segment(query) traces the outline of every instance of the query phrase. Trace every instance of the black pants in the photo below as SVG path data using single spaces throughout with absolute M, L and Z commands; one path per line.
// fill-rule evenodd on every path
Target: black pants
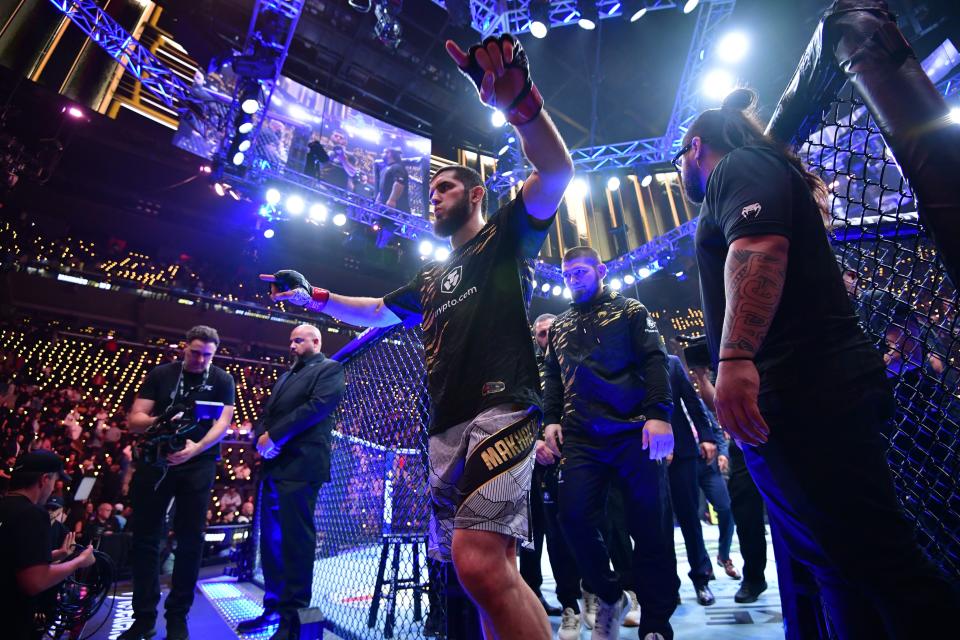
M 624 507 L 627 528 L 634 541 L 633 556 L 634 587 L 641 610 L 640 637 L 651 632 L 659 632 L 669 640 L 673 635 L 669 620 L 675 609 L 679 588 L 672 534 L 667 524 L 669 512 L 665 466 L 649 459 L 649 452 L 643 450 L 640 432 L 610 438 L 602 442 L 585 442 L 568 438 L 564 445 L 560 482 L 560 521 L 585 582 L 604 601 L 611 603 L 619 599 L 622 587 L 616 573 L 610 569 L 609 554 L 601 532 L 606 523 L 605 506 L 610 483 L 618 482 L 624 491 Z
M 161 595 L 159 577 L 161 545 L 166 541 L 165 516 L 171 499 L 176 500 L 173 527 L 176 538 L 176 552 L 170 592 L 165 602 L 167 619 L 185 617 L 192 606 L 195 588 L 201 563 L 206 514 L 216 473 L 216 460 L 211 457 L 203 457 L 179 466 L 170 467 L 164 480 L 155 488 L 157 481 L 162 477 L 162 469 L 139 463 L 133 477 L 131 489 L 133 512 L 131 523 L 133 535 L 131 556 L 134 590 L 132 604 L 136 620 L 152 624 L 157 618 L 157 608 Z
M 763 499 L 747 468 L 743 452 L 732 440 L 729 447 L 730 473 L 728 486 L 731 506 L 741 553 L 744 560 L 742 575 L 746 582 L 754 584 L 763 582 L 767 561 L 767 546 Z
M 579 613 L 578 599 L 580 595 L 580 580 L 575 561 L 560 527 L 557 496 L 557 465 L 546 466 L 537 464 L 534 470 L 530 499 L 534 547 L 534 550 L 522 550 L 520 554 L 520 573 L 527 585 L 539 596 L 542 583 L 541 556 L 545 537 L 550 563 L 556 583 L 556 596 L 562 608 L 570 608 Z
M 633 568 L 633 546 L 626 520 L 626 514 L 624 500 L 624 492 L 619 482 L 613 481 L 609 487 L 606 503 L 606 519 L 603 534 L 613 568 L 620 580 L 621 589 L 635 591 Z M 589 584 L 585 584 L 584 589 L 589 592 L 593 592 Z M 672 532 L 672 521 L 670 527 Z
M 914 542 L 913 525 L 900 509 L 885 457 L 881 434 L 894 408 L 889 385 L 881 373 L 842 385 L 842 401 L 827 394 L 813 394 L 801 399 L 765 394 L 759 407 L 771 429 L 766 445 L 744 448 L 745 461 L 766 502 L 775 536 L 780 536 L 793 559 L 805 565 L 818 584 L 830 622 L 840 639 L 934 637 L 949 625 L 960 606 L 960 597 Z
M 260 514 L 260 554 L 265 586 L 263 602 L 265 611 L 274 611 L 291 620 L 296 617 L 297 610 L 310 606 L 316 548 L 315 509 L 321 482 L 279 480 L 267 476 L 262 480 Z
M 681 528 L 690 567 L 689 577 L 696 588 L 701 588 L 709 582 L 712 571 L 712 565 L 705 546 L 699 515 L 698 457 L 690 458 L 679 458 L 675 457 L 668 468 L 670 491 L 673 509 Z

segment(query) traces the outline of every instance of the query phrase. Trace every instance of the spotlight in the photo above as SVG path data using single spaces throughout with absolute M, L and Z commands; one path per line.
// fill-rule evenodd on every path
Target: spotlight
M 558 285 L 554 285 L 552 289 L 552 294 L 555 296 L 560 296 L 562 292 L 562 288 Z
M 328 216 L 328 209 L 323 203 L 315 203 L 310 208 L 308 214 L 310 220 L 321 222 L 326 220 Z
M 254 98 L 246 98 L 241 104 L 241 110 L 245 113 L 249 115 L 255 114 L 259 109 L 259 102 Z
M 434 247 L 432 242 L 428 240 L 422 240 L 419 245 L 419 253 L 423 256 L 427 256 L 431 255 L 434 251 Z
M 720 41 L 717 48 L 717 54 L 719 58 L 725 62 L 732 63 L 740 62 L 747 54 L 749 47 L 749 42 L 745 34 L 741 32 L 732 32 L 725 35 Z
M 341 227 L 345 225 L 347 221 L 346 215 L 342 213 L 337 213 L 333 218 L 333 222 L 336 226 Z
M 624 283 L 627 285 L 633 285 L 636 280 L 636 278 L 631 274 L 626 274 L 623 279 Z
M 551 286 L 549 283 L 543 283 L 541 286 L 541 291 L 544 293 L 550 292 Z
M 251 145 L 251 140 L 247 139 L 240 142 L 237 147 L 239 152 L 245 152 L 249 149 Z
M 244 161 L 244 154 L 238 151 L 232 158 L 232 163 L 237 166 L 242 165 Z
M 721 100 L 735 88 L 735 82 L 733 76 L 728 72 L 722 69 L 715 69 L 706 74 L 703 80 L 702 89 L 705 96 L 714 100 Z
M 615 278 L 610 281 L 610 286 L 614 291 L 618 291 L 622 289 L 622 283 L 620 279 L 616 278 Z
M 960 107 L 955 107 L 950 110 L 949 115 L 950 119 L 955 123 L 960 124 Z
M 264 238 L 269 239 L 273 238 L 275 234 L 274 230 L 270 228 L 267 228 L 263 233 Z
M 620 180 L 618 176 L 613 176 L 608 179 L 607 184 L 607 189 L 610 191 L 617 191 L 620 187 Z
M 273 188 L 269 188 L 266 192 L 265 197 L 267 203 L 273 206 L 277 205 L 281 199 L 281 193 L 277 189 Z
M 699 4 L 699 0 L 687 0 L 683 6 L 682 10 L 684 14 L 688 14 L 692 12 Z
M 214 185 L 214 189 L 217 195 L 221 197 L 225 196 L 225 190 L 223 184 L 217 181 Z
M 572 297 L 572 293 L 569 288 L 565 287 L 563 290 L 562 294 L 565 299 L 571 299 Z
M 629 22 L 632 23 L 637 21 L 644 17 L 648 11 L 646 6 L 644 0 L 623 0 L 622 5 L 622 17 Z
M 79 108 L 75 106 L 70 106 L 66 111 L 69 116 L 76 119 L 80 119 L 84 117 L 84 112 Z
M 586 197 L 589 192 L 589 187 L 587 181 L 583 178 L 575 178 L 568 187 L 567 192 L 571 197 L 583 199 L 582 198 Z
M 599 13 L 594 0 L 579 0 L 577 4 L 577 9 L 579 16 L 578 21 L 578 25 L 585 30 L 591 30 L 595 29 L 599 18 Z
M 644 279 L 650 276 L 652 272 L 649 268 L 643 267 L 638 270 L 638 275 L 640 279 Z
M 446 261 L 449 257 L 450 253 L 449 249 L 442 247 L 438 247 L 434 253 L 434 257 L 437 261 L 442 262 Z
M 550 4 L 549 0 L 531 0 L 529 5 L 530 31 L 533 36 L 537 38 L 544 38 L 547 34 L 550 28 Z
M 249 133 L 253 130 L 253 126 L 254 126 L 252 122 L 246 121 L 239 125 L 238 129 L 238 133 L 245 135 Z
M 536 289 L 538 286 L 538 284 L 536 280 L 535 279 L 531 281 L 531 285 L 533 289 Z
M 494 110 L 491 116 L 491 125 L 497 128 L 504 126 L 506 124 L 506 120 L 505 116 L 502 112 L 498 110 Z
M 299 215 L 304 211 L 305 205 L 303 198 L 298 195 L 292 195 L 287 198 L 285 205 L 286 210 L 292 215 Z
M 648 174 L 641 179 L 640 186 L 645 188 L 650 186 L 650 183 L 651 185 L 653 179 L 652 175 Z

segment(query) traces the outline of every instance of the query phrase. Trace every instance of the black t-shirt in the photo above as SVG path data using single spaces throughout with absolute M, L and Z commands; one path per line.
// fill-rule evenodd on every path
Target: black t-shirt
M 724 267 L 730 244 L 742 237 L 761 235 L 780 235 L 789 240 L 787 273 L 781 299 L 766 337 L 756 355 L 756 364 L 761 377 L 761 393 L 775 389 L 793 389 L 806 395 L 814 385 L 833 386 L 882 368 L 882 360 L 858 324 L 858 317 L 849 300 L 816 203 L 800 173 L 774 151 L 761 147 L 744 147 L 728 153 L 710 175 L 696 233 L 696 243 L 703 307 L 709 350 L 715 366 L 718 357 L 725 311 Z
M 203 388 L 190 397 L 194 400 L 224 403 L 225 407 L 235 405 L 235 382 L 231 375 L 219 367 L 211 365 L 204 384 L 204 374 L 183 371 L 180 362 L 159 365 L 149 372 L 138 392 L 138 398 L 153 400 L 155 404 L 151 413 L 153 416 L 161 415 L 171 403 L 171 394 L 178 388 L 176 399 L 182 402 L 185 393 L 203 383 Z M 213 420 L 204 420 L 199 423 L 199 427 L 188 436 L 190 440 L 197 442 L 209 431 L 213 424 Z M 212 446 L 193 460 L 218 457 L 219 450 L 218 446 Z
M 538 254 L 553 219 L 541 221 L 530 216 L 519 196 L 498 210 L 474 238 L 453 251 L 446 262 L 432 262 L 425 266 L 409 284 L 384 297 L 386 305 L 405 323 L 420 321 L 422 325 L 432 408 L 431 436 L 472 418 L 487 408 L 504 403 L 519 403 L 539 406 L 539 375 L 526 312 L 532 296 L 533 260 Z
M 11 494 L 0 500 L 0 618 L 3 622 L 3 636 L 14 638 L 32 638 L 31 625 L 33 613 L 49 592 L 33 597 L 28 596 L 19 589 L 16 579 L 17 572 L 33 566 L 50 564 L 52 560 L 49 516 L 45 508 L 35 504 L 25 496 L 18 494 Z
M 381 176 L 381 180 L 379 188 L 378 202 L 385 203 L 389 200 L 394 184 L 398 183 L 403 186 L 403 190 L 397 201 L 396 208 L 405 211 L 409 212 L 410 208 L 409 199 L 409 177 L 405 167 L 402 163 L 395 163 L 388 166 Z

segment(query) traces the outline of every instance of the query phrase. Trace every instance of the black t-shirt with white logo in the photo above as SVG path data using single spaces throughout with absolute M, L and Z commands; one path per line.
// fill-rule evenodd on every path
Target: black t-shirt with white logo
M 847 294 L 818 209 L 801 174 L 773 150 L 761 147 L 744 147 L 728 153 L 711 173 L 697 228 L 696 243 L 702 298 L 709 350 L 715 365 L 718 357 L 725 313 L 724 267 L 730 244 L 742 237 L 762 235 L 780 235 L 789 240 L 787 273 L 781 299 L 766 337 L 756 355 L 756 364 L 761 377 L 761 392 L 793 388 L 805 394 L 816 384 L 833 386 L 882 368 L 882 360 L 858 324 L 858 319 Z
M 227 406 L 233 406 L 235 402 L 235 381 L 231 375 L 217 366 L 211 365 L 205 381 L 203 373 L 182 372 L 181 363 L 176 362 L 157 366 L 149 372 L 137 394 L 139 398 L 154 400 L 154 405 L 151 414 L 155 416 L 162 414 L 171 403 L 171 395 L 175 389 L 179 389 L 175 400 L 182 402 L 186 392 L 201 385 L 203 387 L 192 395 L 191 399 L 212 402 L 220 402 Z M 187 438 L 197 443 L 213 426 L 213 420 L 202 420 L 199 425 Z M 219 446 L 212 446 L 194 459 L 218 458 Z
M 427 264 L 409 284 L 384 297 L 385 303 L 405 324 L 419 320 L 422 326 L 432 407 L 431 436 L 474 417 L 486 408 L 505 403 L 517 403 L 539 406 L 539 376 L 527 315 L 532 293 L 534 262 L 554 218 L 541 221 L 530 216 L 519 196 L 498 210 L 474 238 L 452 252 L 448 261 Z

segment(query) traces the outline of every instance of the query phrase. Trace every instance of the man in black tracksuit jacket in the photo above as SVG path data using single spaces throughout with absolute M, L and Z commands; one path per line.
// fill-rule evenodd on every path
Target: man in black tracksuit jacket
M 563 277 L 573 296 L 571 308 L 559 316 L 551 327 L 545 363 L 544 395 L 545 439 L 549 446 L 563 445 L 560 472 L 560 521 L 574 554 L 586 589 L 600 597 L 593 638 L 619 637 L 620 619 L 627 601 L 615 572 L 609 568 L 609 555 L 601 534 L 607 492 L 612 481 L 622 488 L 628 529 L 634 541 L 633 562 L 635 590 L 641 611 L 640 637 L 659 632 L 668 640 L 674 636 L 668 620 L 675 609 L 679 586 L 673 543 L 665 468 L 659 461 L 673 450 L 673 437 L 669 422 L 673 407 L 663 342 L 655 323 L 643 305 L 603 287 L 606 268 L 593 249 L 578 246 L 565 254 L 562 265 Z

